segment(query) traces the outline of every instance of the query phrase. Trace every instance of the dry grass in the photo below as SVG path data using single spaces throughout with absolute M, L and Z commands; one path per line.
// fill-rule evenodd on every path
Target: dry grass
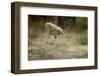
M 42 33 L 36 38 L 29 38 L 29 43 L 28 54 L 29 52 L 28 57 L 28 59 L 31 60 L 39 60 L 54 59 L 68 59 L 83 58 L 87 58 L 88 53 L 87 52 L 87 44 L 83 44 L 85 45 L 79 43 L 77 40 L 77 38 L 81 37 L 82 36 L 80 35 L 84 33 L 78 33 L 65 31 L 64 35 L 63 36 L 58 38 L 53 42 L 48 42 L 49 38 L 48 40 L 48 35 L 46 33 Z

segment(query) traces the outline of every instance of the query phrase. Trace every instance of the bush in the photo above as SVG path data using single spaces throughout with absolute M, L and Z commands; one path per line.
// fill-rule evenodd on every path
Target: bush
M 27 30 L 29 30 L 28 33 L 29 38 L 33 39 L 34 38 L 38 38 L 39 36 L 42 32 L 40 29 L 37 29 L 32 27 Z
M 79 31 L 83 31 L 88 29 L 88 22 L 86 21 L 88 21 L 86 17 L 77 17 L 76 20 L 76 30 Z
M 77 39 L 76 39 L 78 43 L 78 44 L 82 45 L 86 45 L 88 42 L 88 40 L 87 35 L 79 35 L 81 36 L 77 37 Z

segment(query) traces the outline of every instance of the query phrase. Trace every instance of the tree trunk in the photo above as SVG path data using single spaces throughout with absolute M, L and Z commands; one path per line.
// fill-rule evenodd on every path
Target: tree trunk
M 59 17 L 58 19 L 58 23 L 60 27 L 65 28 L 67 28 L 71 29 L 76 26 L 76 18 L 74 17 Z

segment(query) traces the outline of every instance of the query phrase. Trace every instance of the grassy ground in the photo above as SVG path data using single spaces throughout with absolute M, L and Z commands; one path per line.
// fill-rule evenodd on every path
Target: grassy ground
M 28 43 L 29 41 L 28 54 L 28 59 L 31 60 L 40 60 L 55 59 L 72 59 L 83 58 L 87 58 L 88 53 L 87 50 L 88 50 L 87 48 L 87 44 L 85 39 L 81 39 L 84 38 L 84 33 L 80 33 L 72 32 L 65 31 L 64 35 L 60 37 L 58 37 L 55 41 L 51 42 L 48 42 L 49 40 L 47 33 L 43 33 L 41 34 L 36 38 L 29 38 Z

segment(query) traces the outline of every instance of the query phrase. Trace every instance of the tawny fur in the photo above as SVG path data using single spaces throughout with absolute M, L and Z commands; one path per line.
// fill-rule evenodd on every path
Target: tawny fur
M 49 37 L 52 36 L 54 36 L 54 40 L 59 36 L 62 34 L 64 34 L 64 32 L 62 28 L 50 22 L 49 22 L 45 24 L 45 27 L 48 32 Z

